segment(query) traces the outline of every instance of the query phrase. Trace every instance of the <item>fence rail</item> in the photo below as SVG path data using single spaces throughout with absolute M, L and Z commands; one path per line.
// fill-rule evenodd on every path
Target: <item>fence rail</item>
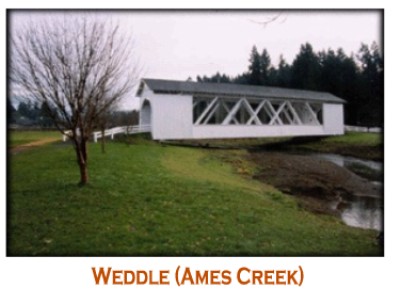
M 111 139 L 114 139 L 114 135 L 123 133 L 126 134 L 136 134 L 140 133 L 149 132 L 151 131 L 151 126 L 149 125 L 136 125 L 132 126 L 124 126 L 111 128 L 104 131 L 104 136 L 106 137 L 111 135 Z M 102 138 L 103 134 L 101 131 L 98 131 L 93 133 L 93 139 L 95 143 L 97 142 L 98 138 Z
M 345 131 L 348 132 L 365 132 L 376 133 L 380 133 L 382 132 L 382 128 L 380 127 L 368 127 L 352 126 L 346 125 L 345 127 Z
M 151 131 L 151 125 L 136 125 L 132 126 L 123 126 L 111 128 L 104 131 L 104 137 L 111 136 L 111 139 L 114 139 L 114 135 L 123 133 L 126 134 L 136 134 L 140 133 L 149 132 Z M 96 144 L 97 140 L 103 136 L 103 135 L 102 131 L 95 131 L 97 132 L 93 132 L 93 139 Z M 68 138 L 68 134 L 70 134 L 71 130 L 67 131 L 64 131 L 63 139 L 64 143 Z
M 62 137 L 64 143 L 69 137 L 68 135 L 72 133 L 72 131 L 70 130 L 66 130 L 68 131 L 64 131 L 64 133 Z

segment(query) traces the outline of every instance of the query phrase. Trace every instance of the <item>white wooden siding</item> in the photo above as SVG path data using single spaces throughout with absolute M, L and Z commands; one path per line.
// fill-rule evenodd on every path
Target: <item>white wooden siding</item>
M 324 103 L 322 108 L 323 118 L 323 125 L 316 124 L 266 125 L 253 124 L 249 125 L 235 124 L 201 125 L 193 124 L 193 98 L 191 95 L 171 94 L 155 94 L 145 85 L 141 97 L 141 105 L 146 99 L 150 102 L 151 110 L 151 130 L 153 139 L 159 140 L 178 139 L 201 139 L 224 138 L 245 138 L 268 137 L 291 136 L 307 136 L 330 135 L 337 135 L 344 134 L 343 104 L 338 104 Z M 146 118 L 141 117 L 140 122 L 148 122 Z
M 341 104 L 335 104 L 325 103 L 323 106 L 323 113 L 324 133 L 327 135 L 340 135 L 344 134 L 344 126 L 343 105 Z

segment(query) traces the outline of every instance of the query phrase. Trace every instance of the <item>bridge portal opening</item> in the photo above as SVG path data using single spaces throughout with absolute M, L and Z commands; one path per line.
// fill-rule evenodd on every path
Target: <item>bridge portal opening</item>
M 149 100 L 147 99 L 146 98 L 143 102 L 140 112 L 140 125 L 141 127 L 145 126 L 151 128 L 152 122 L 151 109 L 151 105 Z

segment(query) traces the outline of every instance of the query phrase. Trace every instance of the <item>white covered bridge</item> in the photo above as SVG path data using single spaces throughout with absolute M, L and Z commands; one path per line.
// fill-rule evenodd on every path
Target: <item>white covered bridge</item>
M 219 83 L 202 83 L 187 81 L 178 81 L 151 79 L 143 79 L 137 92 L 141 105 L 139 127 L 148 129 L 155 140 L 190 139 L 234 138 L 273 137 L 284 136 L 306 136 L 339 135 L 344 133 L 343 105 L 346 101 L 328 93 L 281 88 Z

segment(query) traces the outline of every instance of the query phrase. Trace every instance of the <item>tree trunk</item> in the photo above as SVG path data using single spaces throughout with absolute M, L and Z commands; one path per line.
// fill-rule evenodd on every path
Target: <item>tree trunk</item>
M 87 142 L 83 139 L 80 141 L 75 141 L 75 147 L 77 158 L 77 162 L 79 166 L 80 172 L 80 180 L 79 185 L 83 186 L 87 184 L 89 179 L 88 175 L 87 160 Z
M 88 182 L 88 172 L 87 165 L 85 164 L 79 164 L 80 172 L 81 179 L 79 185 L 81 185 L 82 186 L 87 184 Z

